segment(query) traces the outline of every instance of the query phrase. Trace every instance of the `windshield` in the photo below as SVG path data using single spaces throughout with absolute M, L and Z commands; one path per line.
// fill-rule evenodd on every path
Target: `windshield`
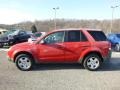
M 9 34 L 13 35 L 17 35 L 19 32 L 19 30 L 14 30 L 10 33 Z
M 4 33 L 5 36 L 11 34 L 15 32 L 17 30 L 11 30 Z
M 43 34 L 39 33 L 35 33 L 35 35 L 34 33 L 35 37 L 39 37 Z

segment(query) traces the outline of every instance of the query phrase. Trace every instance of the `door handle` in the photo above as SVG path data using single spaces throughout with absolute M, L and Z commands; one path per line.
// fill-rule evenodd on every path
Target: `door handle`
M 89 45 L 80 45 L 83 47 L 89 47 Z

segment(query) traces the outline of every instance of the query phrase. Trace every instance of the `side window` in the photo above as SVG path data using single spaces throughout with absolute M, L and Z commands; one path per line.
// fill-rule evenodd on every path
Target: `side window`
M 74 30 L 72 31 L 66 31 L 65 36 L 65 42 L 77 42 L 84 41 L 88 41 L 85 35 L 79 30 Z
M 44 42 L 45 40 L 45 43 L 49 44 L 54 43 L 63 42 L 64 38 L 64 31 L 58 31 L 60 32 L 56 32 L 51 34 L 46 37 L 45 36 Z
M 21 31 L 20 30 L 19 35 L 25 35 L 27 33 L 25 31 Z
M 43 34 L 39 33 L 36 33 L 35 36 L 37 37 L 39 37 Z
M 68 42 L 79 42 L 80 40 L 80 31 L 68 31 Z

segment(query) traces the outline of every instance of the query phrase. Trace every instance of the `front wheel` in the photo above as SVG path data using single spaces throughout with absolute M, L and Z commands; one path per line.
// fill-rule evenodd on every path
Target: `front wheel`
M 84 68 L 90 70 L 90 71 L 94 71 L 98 69 L 101 65 L 101 59 L 98 55 L 94 54 L 89 54 L 91 55 L 88 55 L 85 59 L 83 63 Z
M 16 60 L 15 64 L 16 63 L 17 68 L 23 71 L 27 71 L 31 69 L 33 66 L 33 62 L 32 58 L 28 55 L 24 54 L 21 54 L 17 56 L 15 62 Z

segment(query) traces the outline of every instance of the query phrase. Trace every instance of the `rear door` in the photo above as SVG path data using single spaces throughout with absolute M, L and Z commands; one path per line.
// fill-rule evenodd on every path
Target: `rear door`
M 85 35 L 84 35 L 82 31 L 78 30 L 74 30 L 72 31 L 71 29 L 70 31 L 66 31 L 65 38 L 65 44 L 64 42 L 65 46 L 65 58 L 66 62 L 73 63 L 73 62 L 77 62 L 79 58 L 83 51 L 87 49 L 90 45 L 90 44 L 87 39 Z

